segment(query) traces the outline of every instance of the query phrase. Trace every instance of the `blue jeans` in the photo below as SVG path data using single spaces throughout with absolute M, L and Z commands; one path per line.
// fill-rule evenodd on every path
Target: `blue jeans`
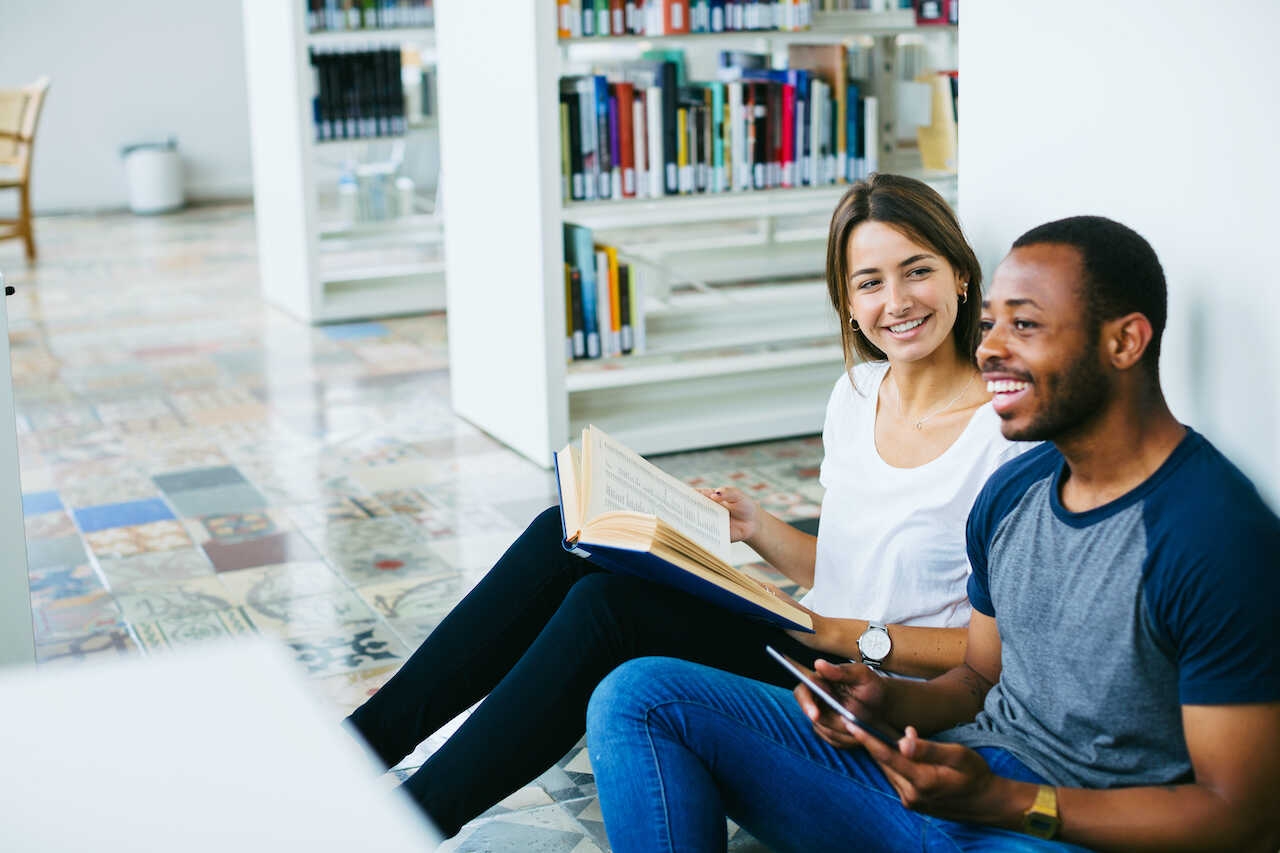
M 1035 839 L 1020 833 L 935 818 L 907 810 L 877 765 L 862 751 L 837 750 L 818 738 L 789 690 L 684 661 L 667 658 L 641 658 L 620 666 L 595 689 L 588 711 L 588 744 L 610 843 L 614 851 L 723 851 L 726 846 L 726 814 L 774 850 L 941 851 L 1081 851 L 1081 847 Z M 997 774 L 1025 781 L 1044 782 L 1004 750 L 978 750 Z

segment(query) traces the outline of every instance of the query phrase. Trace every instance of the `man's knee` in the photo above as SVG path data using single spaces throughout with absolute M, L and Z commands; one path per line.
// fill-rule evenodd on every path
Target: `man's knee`
M 643 721 L 648 718 L 653 710 L 671 699 L 665 694 L 669 685 L 664 673 L 674 661 L 668 658 L 646 657 L 627 661 L 616 668 L 597 685 L 591 697 L 588 708 L 588 732 L 608 732 L 612 721 L 622 720 Z

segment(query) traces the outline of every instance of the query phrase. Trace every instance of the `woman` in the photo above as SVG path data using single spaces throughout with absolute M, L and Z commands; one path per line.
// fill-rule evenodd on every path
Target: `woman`
M 841 319 L 846 366 L 828 401 L 821 480 L 826 489 L 819 537 L 811 537 L 766 512 L 735 488 L 705 492 L 729 509 L 732 538 L 745 541 L 783 574 L 812 590 L 803 602 L 814 614 L 814 634 L 791 633 L 734 615 L 673 589 L 602 570 L 563 550 L 557 509 L 542 513 L 385 686 L 348 719 L 388 766 L 395 764 L 440 726 L 488 694 L 458 731 L 403 786 L 447 835 L 547 769 L 582 737 L 590 693 L 611 670 L 633 657 L 673 656 L 782 686 L 792 680 L 763 650 L 767 643 L 809 666 L 820 655 L 869 660 L 894 673 L 929 677 L 961 662 L 968 614 L 963 529 L 969 506 L 989 472 L 1021 449 L 1003 439 L 973 361 L 981 299 L 980 268 L 950 209 L 935 191 L 912 179 L 882 174 L 849 189 L 833 213 L 828 241 L 827 278 L 831 300 Z M 853 369 L 856 356 L 870 362 Z

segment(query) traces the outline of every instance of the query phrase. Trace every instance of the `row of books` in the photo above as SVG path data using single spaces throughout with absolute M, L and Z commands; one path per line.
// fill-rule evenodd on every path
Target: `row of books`
M 317 141 L 381 137 L 404 135 L 406 128 L 405 102 L 400 49 L 397 45 L 372 49 L 310 49 L 310 62 L 315 71 L 315 96 L 313 100 L 313 116 Z
M 560 111 L 562 194 L 567 200 L 601 200 L 840 184 L 866 176 L 877 168 L 878 106 L 875 96 L 864 95 L 858 82 L 848 80 L 845 47 L 837 45 L 789 45 L 789 68 L 721 67 L 717 81 L 681 83 L 681 64 L 672 60 L 645 60 L 625 63 L 613 72 L 560 78 Z
M 645 349 L 644 294 L 644 274 L 638 266 L 620 261 L 616 247 L 595 243 L 591 229 L 572 223 L 563 223 L 566 321 L 566 358 L 570 360 L 603 358 L 643 353 Z
M 308 30 L 312 32 L 341 31 L 414 27 L 430 27 L 434 25 L 433 0 L 303 0 Z
M 793 31 L 807 29 L 812 21 L 812 0 L 556 0 L 559 38 L 601 36 L 661 35 L 744 31 Z

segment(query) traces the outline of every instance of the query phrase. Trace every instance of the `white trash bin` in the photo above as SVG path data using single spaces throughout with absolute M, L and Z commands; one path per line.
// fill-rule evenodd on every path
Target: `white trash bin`
M 157 214 L 181 209 L 185 202 L 183 184 L 182 164 L 175 139 L 171 138 L 162 142 L 139 142 L 121 148 L 128 186 L 131 211 L 138 214 Z

